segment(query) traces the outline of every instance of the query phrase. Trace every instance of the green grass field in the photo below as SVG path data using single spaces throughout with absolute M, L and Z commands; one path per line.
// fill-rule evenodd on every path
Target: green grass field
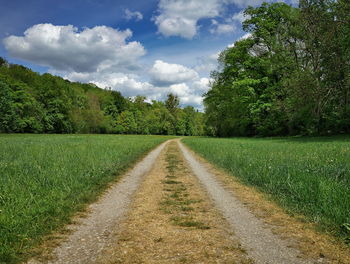
M 318 223 L 321 228 L 341 238 L 349 241 L 350 233 L 350 136 L 345 136 L 339 137 L 303 138 L 255 139 L 242 138 L 228 139 L 206 138 L 189 138 L 183 139 L 184 143 L 209 161 L 219 166 L 238 178 L 244 183 L 255 187 L 268 194 L 290 213 L 300 213 L 305 215 L 309 221 Z
M 15 263 L 27 258 L 32 248 L 40 243 L 44 236 L 68 223 L 71 216 L 76 212 L 83 209 L 86 204 L 95 200 L 98 195 L 105 189 L 108 183 L 116 179 L 116 175 L 120 174 L 123 170 L 152 148 L 169 138 L 157 136 L 127 136 L 105 135 L 0 135 L 0 263 Z

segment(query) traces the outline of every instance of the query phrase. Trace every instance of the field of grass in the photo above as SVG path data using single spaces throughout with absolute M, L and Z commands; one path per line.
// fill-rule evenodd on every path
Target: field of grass
M 108 183 L 116 179 L 116 176 L 145 153 L 168 138 L 157 136 L 128 136 L 106 135 L 0 135 L 0 263 L 15 263 L 27 258 L 31 248 L 39 244 L 44 236 L 68 223 L 71 216 L 76 212 L 83 209 L 86 204 L 95 200 L 98 195 L 105 189 Z
M 318 223 L 321 228 L 349 242 L 350 234 L 350 136 L 336 137 L 306 138 L 249 139 L 245 138 L 220 139 L 216 138 L 189 138 L 183 139 L 184 143 L 209 161 L 219 166 L 238 178 L 244 183 L 255 187 L 268 194 L 290 213 L 300 213 L 305 215 L 310 221 Z

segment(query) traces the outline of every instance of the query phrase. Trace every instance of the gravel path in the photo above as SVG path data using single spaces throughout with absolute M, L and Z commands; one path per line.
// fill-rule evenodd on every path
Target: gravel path
M 180 148 L 184 155 L 184 156 L 194 173 L 205 187 L 216 205 L 221 211 L 233 229 L 237 237 L 239 237 L 243 247 L 248 251 L 248 253 L 257 264 L 265 264 L 269 263 L 284 264 L 314 263 L 302 259 L 297 256 L 301 253 L 297 250 L 289 247 L 288 242 L 279 238 L 278 236 L 274 235 L 269 227 L 254 215 L 237 199 L 220 184 L 215 178 L 216 177 L 206 169 L 204 164 L 194 157 L 190 151 L 179 141 Z
M 238 238 L 233 235 L 228 224 L 210 200 L 204 188 L 189 169 L 183 157 L 176 141 L 171 141 L 164 149 L 158 158 L 155 165 L 145 178 L 134 197 L 127 215 L 119 228 L 121 232 L 117 235 L 118 239 L 114 245 L 103 253 L 98 264 L 150 263 L 154 264 L 211 263 L 226 263 L 253 264 L 247 256 L 245 250 L 241 248 Z
M 233 257 L 237 263 L 251 263 L 250 260 L 258 264 L 287 264 L 320 263 L 298 257 L 302 254 L 290 245 L 291 241 L 282 239 L 271 231 L 271 227 L 258 218 L 226 188 L 224 184 L 209 170 L 206 163 L 202 161 L 178 140 L 172 140 L 164 143 L 151 152 L 103 195 L 98 202 L 88 207 L 88 217 L 79 219 L 77 224 L 68 227 L 73 231 L 61 245 L 53 250 L 52 259 L 44 261 L 30 260 L 28 264 L 46 263 L 59 264 L 73 264 L 112 263 L 135 263 L 136 258 L 141 261 L 136 263 L 170 263 L 166 261 L 171 259 L 171 263 L 181 263 L 185 258 L 194 261 L 189 263 L 232 263 L 223 261 L 224 254 L 228 258 Z M 186 229 L 190 226 L 199 226 L 203 222 L 208 228 Z M 178 207 L 164 208 L 160 209 L 160 204 L 179 205 Z M 118 253 L 128 254 L 128 259 Z M 182 257 L 175 261 L 174 255 Z M 119 235 L 123 232 L 127 240 Z M 213 257 L 216 261 L 210 261 L 208 257 Z M 233 242 L 239 246 L 229 246 Z M 177 216 L 168 216 L 169 212 Z M 173 227 L 171 221 L 178 224 Z M 227 235 L 231 236 L 227 243 Z M 116 261 L 119 259 L 126 260 L 121 262 Z M 176 181 L 167 179 L 173 177 Z M 183 153 L 179 157 L 176 153 Z M 223 244 L 220 249 L 220 240 Z M 202 256 L 207 256 L 203 261 Z M 150 245 L 154 247 L 152 251 Z
M 145 174 L 149 172 L 156 161 L 161 151 L 167 143 L 163 143 L 150 153 L 130 171 L 104 195 L 101 198 L 98 202 L 91 205 L 88 209 L 89 213 L 87 217 L 81 219 L 78 224 L 70 226 L 73 232 L 64 243 L 54 250 L 53 257 L 48 263 L 62 264 L 86 264 L 95 263 L 101 252 L 115 240 L 114 232 L 120 221 L 126 212 L 133 195 L 138 188 Z M 41 262 L 32 259 L 28 264 L 35 264 Z

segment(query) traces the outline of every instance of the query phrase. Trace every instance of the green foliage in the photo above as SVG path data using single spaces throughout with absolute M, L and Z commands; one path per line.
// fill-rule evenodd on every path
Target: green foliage
M 41 121 L 42 119 L 42 111 L 43 111 L 41 106 L 30 93 L 28 87 L 24 83 L 20 82 L 10 83 L 7 79 L 0 75 L 0 88 L 1 86 L 0 95 L 0 131 L 7 132 L 32 132 L 37 133 L 42 132 L 43 128 Z
M 124 134 L 203 135 L 202 113 L 184 110 L 179 107 L 179 98 L 175 95 L 169 95 L 166 103 L 154 101 L 150 103 L 146 102 L 147 97 L 137 96 L 133 99 L 123 97 L 120 92 L 101 89 L 93 84 L 72 83 L 59 77 L 48 74 L 40 75 L 22 66 L 8 64 L 4 59 L 0 58 L 0 133 L 20 133 L 24 132 L 29 133 L 115 133 Z
M 349 230 L 344 227 L 349 227 L 350 219 L 350 137 L 345 136 L 316 138 L 308 137 L 298 138 L 250 139 L 246 138 L 226 139 L 204 138 L 184 138 L 183 142 L 207 159 L 225 170 L 232 175 L 240 179 L 243 183 L 257 187 L 262 191 L 266 193 L 291 213 L 304 214 L 310 221 L 318 224 L 329 232 L 345 239 L 349 236 Z
M 333 1 L 329 0 L 318 1 L 308 0 L 301 0 L 299 9 L 283 3 L 264 3 L 258 7 L 250 7 L 245 10 L 248 19 L 243 23 L 243 29 L 252 35 L 249 38 L 237 41 L 234 46 L 223 51 L 218 59 L 221 65 L 220 70 L 211 74 L 214 80 L 210 91 L 205 95 L 206 121 L 208 129 L 213 135 L 224 136 L 242 135 L 246 136 L 257 135 L 263 136 L 288 135 L 332 134 L 350 132 L 349 108 L 350 82 L 350 59 L 350 11 L 350 4 L 344 0 Z
M 45 235 L 49 234 L 66 224 L 75 212 L 84 208 L 84 204 L 94 201 L 99 194 L 103 191 L 109 182 L 114 180 L 122 171 L 146 152 L 168 138 L 157 136 L 80 135 L 79 135 L 0 135 L 0 254 L 0 263 L 15 263 L 27 259 L 31 248 L 39 244 Z

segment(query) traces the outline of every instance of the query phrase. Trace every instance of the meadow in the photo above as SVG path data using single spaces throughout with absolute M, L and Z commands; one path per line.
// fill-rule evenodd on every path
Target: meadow
M 0 135 L 0 263 L 16 263 L 29 257 L 32 248 L 41 243 L 45 236 L 61 228 L 70 221 L 71 216 L 78 211 L 83 210 L 87 204 L 95 200 L 102 191 L 106 189 L 108 183 L 116 180 L 118 175 L 152 148 L 169 138 L 158 136 L 129 136 L 107 135 Z
M 349 242 L 350 238 L 350 136 L 338 136 L 336 137 L 298 138 L 216 138 L 184 138 L 183 142 L 203 157 L 237 178 L 243 183 L 255 187 L 266 194 L 287 210 L 291 214 L 302 214 L 306 216 L 306 220 L 317 223 L 321 229 Z

